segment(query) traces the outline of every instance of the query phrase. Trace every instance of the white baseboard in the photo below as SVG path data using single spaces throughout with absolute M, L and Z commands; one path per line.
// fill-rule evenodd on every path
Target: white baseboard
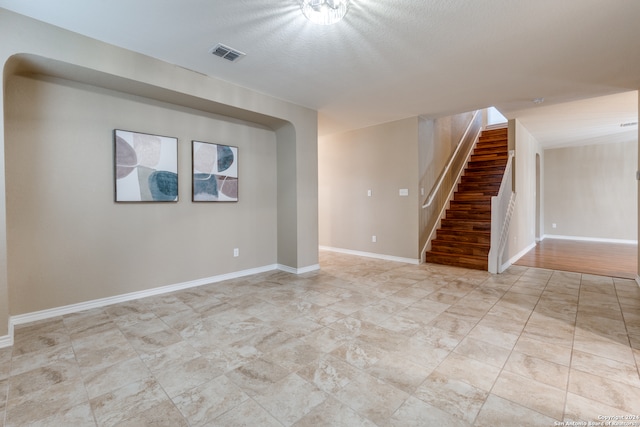
M 298 275 L 310 272 L 316 271 L 320 269 L 320 265 L 318 264 L 317 264 L 302 268 L 297 268 L 291 267 L 284 265 L 278 264 L 276 269 Z
M 0 348 L 4 348 L 9 347 L 13 345 L 13 334 L 8 334 L 10 335 L 0 336 Z
M 352 255 L 358 256 L 378 259 L 405 263 L 417 265 L 420 264 L 420 260 L 418 259 L 399 257 L 381 254 L 375 253 L 365 252 L 346 249 L 323 246 L 320 246 L 319 249 L 322 250 Z
M 274 264 L 225 274 L 165 286 L 99 299 L 28 313 L 12 316 L 9 319 L 9 333 L 5 336 L 0 336 L 0 348 L 13 346 L 14 328 L 17 325 L 24 324 L 91 309 L 98 308 L 138 299 L 177 291 L 223 281 L 257 274 L 275 270 L 280 270 L 295 274 L 301 274 L 312 271 L 318 270 L 320 268 L 318 264 L 311 266 L 298 269 L 278 264 Z
M 528 252 L 536 247 L 536 242 L 534 242 L 521 251 L 511 258 L 505 263 L 504 263 L 502 267 L 502 271 L 505 271 L 508 267 L 512 265 L 516 262 Z
M 570 240 L 579 241 L 598 242 L 605 243 L 628 244 L 638 244 L 638 240 L 613 239 L 604 238 L 586 237 L 575 236 L 555 235 L 545 234 L 542 238 L 555 239 Z

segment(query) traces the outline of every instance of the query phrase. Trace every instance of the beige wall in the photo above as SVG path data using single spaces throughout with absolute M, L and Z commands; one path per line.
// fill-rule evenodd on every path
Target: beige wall
M 419 256 L 418 239 L 418 207 L 421 197 L 418 190 L 418 118 L 414 117 L 350 132 L 319 138 L 319 195 L 320 213 L 319 217 L 320 245 L 329 247 L 418 260 Z M 408 189 L 410 195 L 406 197 L 399 196 L 399 189 Z M 372 197 L 367 196 L 367 190 L 372 190 Z M 376 243 L 371 242 L 374 235 L 378 238 Z
M 86 175 L 75 168 L 68 175 L 53 176 L 47 184 L 56 188 L 56 193 L 48 194 L 31 178 L 27 179 L 28 189 L 42 195 L 38 200 L 19 200 L 26 196 L 13 174 L 24 177 L 11 166 L 9 175 L 0 169 L 0 338 L 8 332 L 6 320 L 10 315 L 162 285 L 171 281 L 182 282 L 231 270 L 262 266 L 266 262 L 275 262 L 299 271 L 315 267 L 318 258 L 317 197 L 317 112 L 72 33 L 0 9 L 0 62 L 3 66 L 3 84 L 0 88 L 0 153 L 20 157 L 42 148 L 57 160 L 47 164 L 46 159 L 21 159 L 19 165 L 47 165 L 43 172 L 50 172 L 68 155 L 103 155 L 104 147 L 44 147 L 25 147 L 23 152 L 10 145 L 22 131 L 37 136 L 36 144 L 42 144 L 52 129 L 56 143 L 73 140 L 76 121 L 68 117 L 64 120 L 49 111 L 56 98 L 74 95 L 81 103 L 96 102 L 87 112 L 100 112 L 99 117 L 84 115 L 87 127 L 80 131 L 95 144 L 100 135 L 120 119 L 129 123 L 128 129 L 231 143 L 230 135 L 239 136 L 241 167 L 241 181 L 248 185 L 266 184 L 266 194 L 258 196 L 256 189 L 255 209 L 245 209 L 252 191 L 241 187 L 241 204 L 216 207 L 225 219 L 231 219 L 223 233 L 243 245 L 240 259 L 222 265 L 207 261 L 191 247 L 202 248 L 206 245 L 196 231 L 200 225 L 186 224 L 194 219 L 202 223 L 208 206 L 191 206 L 188 196 L 188 178 L 180 177 L 181 201 L 171 206 L 122 206 L 104 205 L 103 195 L 112 203 L 112 185 L 104 171 L 96 173 L 96 182 L 84 182 L 62 203 L 54 198 L 69 182 Z M 8 210 L 11 222 L 17 219 L 17 206 L 5 206 L 5 177 L 9 186 L 9 203 L 21 203 L 31 209 L 41 203 L 53 210 L 50 214 L 26 212 L 22 228 L 41 220 L 42 231 L 59 243 L 72 239 L 69 251 L 78 255 L 82 246 L 97 250 L 97 259 L 90 258 L 87 266 L 73 265 L 76 274 L 64 270 L 56 261 L 69 261 L 70 257 L 57 254 L 55 259 L 46 259 L 47 267 L 56 274 L 56 280 L 65 280 L 52 300 L 29 294 L 34 288 L 25 291 L 22 286 L 47 288 L 51 283 L 41 283 L 43 273 L 32 271 L 34 278 L 24 278 L 29 261 L 21 258 L 30 247 L 41 260 L 52 254 L 52 244 L 34 248 L 35 234 L 23 242 L 4 216 Z M 8 110 L 6 91 L 14 91 L 23 84 L 14 75 L 30 72 L 60 77 L 76 82 L 69 85 L 44 83 L 42 78 L 25 84 L 24 90 L 36 91 L 34 99 Z M 116 258 L 140 263 L 137 267 L 127 266 L 128 274 L 116 273 L 123 265 L 106 265 L 100 258 L 122 247 L 112 240 L 114 235 L 126 235 L 131 220 L 142 224 L 137 235 L 129 238 L 145 244 L 125 248 Z M 264 143 L 254 155 L 263 154 L 268 160 L 267 166 L 276 164 L 276 221 L 273 217 L 273 170 L 256 184 L 246 166 L 258 166 L 248 144 Z M 151 244 L 164 218 L 171 219 L 174 226 L 161 243 L 170 243 L 169 254 L 163 253 Z M 36 108 L 32 114 L 52 113 L 54 117 L 26 116 L 14 123 L 15 115 L 29 106 Z M 78 86 L 77 82 L 139 96 L 144 100 Z M 43 124 L 27 131 L 18 122 L 41 119 Z M 86 280 L 108 273 L 113 280 L 98 278 L 102 286 L 87 285 Z M 73 222 L 86 236 L 64 236 Z M 259 231 L 257 236 L 250 236 L 251 228 L 270 224 L 277 229 Z M 76 195 L 96 191 L 89 197 L 94 204 L 83 204 Z M 158 267 L 158 256 L 162 262 L 171 259 L 175 269 Z M 189 151 L 180 153 L 180 167 L 184 170 Z M 110 172 L 112 159 L 110 134 L 107 163 Z M 48 227 L 49 220 L 64 224 L 64 228 Z M 86 215 L 69 216 L 69 206 Z M 100 219 L 93 224 L 86 216 L 97 213 Z M 196 260 L 185 262 L 181 255 L 186 252 Z M 141 217 L 149 211 L 152 219 L 141 222 Z M 64 103 L 78 114 L 86 112 Z M 108 219 L 101 207 L 114 214 Z M 109 193 L 100 195 L 106 182 Z M 16 278 L 27 279 L 27 284 L 15 282 Z M 105 167 L 98 158 L 96 169 Z M 258 248 L 266 250 L 266 254 L 257 255 Z M 253 219 L 257 215 L 265 215 L 265 219 Z M 21 95 L 13 92 L 12 100 Z M 52 120 L 61 120 L 53 127 Z M 113 110 L 114 105 L 125 112 Z
M 546 186 L 544 192 L 545 218 L 544 229 L 547 236 L 557 235 L 586 238 L 611 239 L 637 241 L 638 212 L 637 207 L 637 182 L 635 178 L 635 172 L 637 168 L 638 146 L 637 140 L 625 142 L 550 149 L 544 151 L 545 162 L 544 173 Z M 557 228 L 551 227 L 554 222 Z
M 8 79 L 5 89 L 5 133 L 8 264 L 11 314 L 18 314 L 191 280 L 277 263 L 277 234 L 276 137 L 272 130 L 230 119 L 161 103 L 149 103 L 146 99 L 66 81 L 44 81 L 15 76 Z M 178 137 L 179 183 L 180 201 L 176 204 L 113 204 L 112 133 L 115 128 L 154 133 Z M 233 145 L 239 148 L 240 186 L 238 203 L 191 203 L 191 139 Z M 233 248 L 239 248 L 241 257 L 233 258 Z
M 419 118 L 419 185 L 421 193 L 419 211 L 419 245 L 421 252 L 424 247 L 431 231 L 431 215 L 438 216 L 437 198 L 429 209 L 422 208 L 432 190 L 436 186 L 441 173 L 446 166 L 474 116 L 472 111 L 455 115 L 433 119 Z
M 510 149 L 515 149 L 514 180 L 515 180 L 516 202 L 510 225 L 508 239 L 503 259 L 505 261 L 510 260 L 535 243 L 536 233 L 536 155 L 540 155 L 541 161 L 541 171 L 544 164 L 544 158 L 542 154 L 542 149 L 539 143 L 517 119 L 509 121 Z

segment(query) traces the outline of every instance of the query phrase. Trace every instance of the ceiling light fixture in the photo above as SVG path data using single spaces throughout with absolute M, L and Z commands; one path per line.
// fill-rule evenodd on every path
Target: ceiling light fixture
M 325 25 L 331 25 L 336 23 L 342 19 L 347 12 L 349 0 L 301 0 L 301 8 L 304 15 L 307 19 L 316 24 Z

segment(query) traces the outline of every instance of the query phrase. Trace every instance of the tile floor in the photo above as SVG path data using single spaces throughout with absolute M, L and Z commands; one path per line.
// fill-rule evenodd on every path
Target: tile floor
M 322 252 L 322 271 L 296 276 L 278 271 L 73 314 L 16 328 L 14 347 L 0 350 L 0 425 L 10 426 L 378 426 L 552 426 L 571 421 L 595 422 L 601 417 L 640 415 L 640 287 L 633 281 L 515 266 L 499 277 L 483 272 L 432 265 L 417 266 Z M 640 425 L 639 419 L 629 421 L 630 425 Z

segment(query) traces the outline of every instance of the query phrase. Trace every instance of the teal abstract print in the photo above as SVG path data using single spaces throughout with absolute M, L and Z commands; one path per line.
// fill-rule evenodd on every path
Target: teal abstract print
M 177 138 L 167 137 L 127 131 L 115 130 L 114 135 L 115 167 L 115 202 L 176 202 L 178 198 L 177 151 Z
M 193 202 L 200 202 L 223 201 L 232 202 L 238 201 L 238 148 L 230 146 L 196 141 L 192 141 L 193 171 Z

